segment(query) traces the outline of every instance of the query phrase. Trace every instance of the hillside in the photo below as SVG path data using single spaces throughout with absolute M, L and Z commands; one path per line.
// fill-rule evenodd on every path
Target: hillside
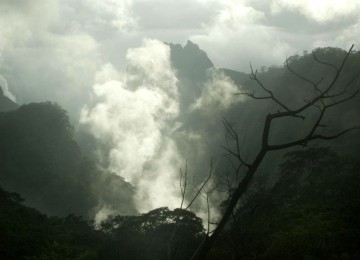
M 205 52 L 189 41 L 185 46 L 170 44 L 171 65 L 175 72 L 177 92 L 171 100 L 178 108 L 171 118 L 161 118 L 157 115 L 142 114 L 146 122 L 137 122 L 139 126 L 150 121 L 153 133 L 145 133 L 125 128 L 129 132 L 134 131 L 136 140 L 146 140 L 145 145 L 139 148 L 127 147 L 136 154 L 155 146 L 150 137 L 160 138 L 159 153 L 146 157 L 138 182 L 134 184 L 124 179 L 121 172 L 111 172 L 111 155 L 128 156 L 127 150 L 119 152 L 113 147 L 134 135 L 120 135 L 113 139 L 104 139 L 83 127 L 84 134 L 75 131 L 67 112 L 59 105 L 51 102 L 32 103 L 18 106 L 0 93 L 1 108 L 0 117 L 0 194 L 1 198 L 0 233 L 5 235 L 0 242 L 0 256 L 9 259 L 189 259 L 203 239 L 210 237 L 205 231 L 214 227 L 218 220 L 213 216 L 223 214 L 236 187 L 246 174 L 244 163 L 233 155 L 240 151 L 248 164 L 253 161 L 262 144 L 262 133 L 266 116 L 295 108 L 306 103 L 334 78 L 334 66 L 340 66 L 346 51 L 336 48 L 317 48 L 314 53 L 322 63 L 317 61 L 308 53 L 292 56 L 284 66 L 263 68 L 256 74 L 258 81 L 251 79 L 251 75 L 233 70 L 215 67 Z M 231 219 L 220 233 L 206 259 L 356 259 L 359 255 L 358 246 L 360 227 L 357 217 L 360 203 L 358 187 L 360 131 L 352 131 L 333 140 L 321 140 L 311 143 L 300 143 L 288 150 L 269 153 L 262 162 L 245 194 L 237 203 Z M 355 77 L 360 64 L 360 52 L 355 51 L 350 53 L 342 72 L 335 80 L 335 96 L 320 105 L 332 107 L 322 116 L 321 106 L 314 105 L 297 116 L 275 123 L 269 134 L 269 145 L 287 143 L 302 137 L 317 124 L 317 133 L 327 136 L 360 125 L 359 79 Z M 163 207 L 154 208 L 146 212 L 138 212 L 140 188 L 152 188 L 162 196 L 161 189 L 168 189 L 171 183 L 176 187 L 174 198 L 183 197 L 186 204 L 197 198 L 189 210 Z M 170 180 L 169 186 L 160 185 L 162 176 L 155 175 L 156 170 L 166 174 L 174 167 L 183 167 L 181 158 L 186 166 L 176 175 L 188 179 L 187 191 L 177 177 Z M 283 107 L 265 96 L 270 93 L 278 97 Z M 201 213 L 211 219 L 203 221 L 193 212 Z M 201 190 L 210 171 L 210 185 Z M 111 132 L 123 121 L 117 121 L 107 130 Z M 337 93 L 348 94 L 343 102 L 338 98 Z M 162 92 L 156 88 L 154 97 L 159 97 Z M 144 201 L 152 201 L 153 197 L 142 197 Z M 315 89 L 310 82 L 318 82 Z M 321 124 L 316 122 L 320 113 Z M 126 110 L 130 116 L 135 111 Z

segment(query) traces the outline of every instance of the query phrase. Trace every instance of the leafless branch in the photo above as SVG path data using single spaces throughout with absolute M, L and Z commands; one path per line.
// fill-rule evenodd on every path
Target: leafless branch
M 187 181 L 187 171 L 188 173 L 187 168 L 188 164 L 186 160 L 185 171 L 184 175 L 181 168 L 180 171 L 180 186 L 182 198 L 181 202 L 180 209 L 182 209 L 185 198 L 186 193 Z M 182 180 L 184 179 L 184 184 L 182 184 Z
M 208 176 L 201 186 L 199 190 L 198 190 L 196 194 L 193 198 L 189 204 L 185 209 L 186 210 L 190 208 L 192 204 L 196 201 L 197 197 L 198 197 L 205 186 L 211 178 L 213 169 L 212 160 L 211 160 L 210 164 L 210 168 Z
M 257 71 L 254 71 L 250 64 L 252 77 L 269 96 L 257 97 L 253 94 L 247 92 L 247 95 L 256 99 L 270 99 L 286 110 L 268 114 L 265 119 L 262 135 L 262 143 L 261 147 L 252 163 L 244 163 L 240 155 L 238 135 L 229 122 L 224 119 L 223 122 L 229 136 L 235 141 L 236 147 L 235 151 L 229 148 L 229 145 L 223 148 L 237 159 L 239 163 L 247 166 L 247 171 L 234 190 L 231 190 L 228 203 L 223 215 L 216 228 L 207 235 L 191 259 L 205 259 L 205 258 L 213 243 L 218 237 L 230 218 L 234 215 L 234 211 L 239 201 L 247 190 L 254 176 L 267 153 L 271 151 L 280 150 L 300 145 L 305 146 L 310 142 L 318 139 L 327 140 L 331 140 L 339 137 L 351 131 L 360 130 L 360 126 L 351 127 L 332 135 L 316 134 L 317 128 L 326 126 L 321 122 L 326 111 L 330 108 L 350 100 L 358 94 L 358 89 L 348 96 L 344 96 L 355 81 L 360 75 L 360 71 L 354 75 L 350 81 L 346 84 L 340 92 L 330 93 L 333 91 L 354 46 L 353 44 L 344 57 L 339 67 L 319 60 L 315 55 L 313 55 L 316 62 L 334 68 L 335 74 L 331 81 L 320 90 L 319 85 L 323 79 L 316 83 L 299 74 L 290 67 L 287 59 L 286 64 L 290 72 L 305 82 L 312 85 L 315 91 L 315 96 L 308 100 L 297 108 L 292 110 L 276 98 L 272 92 L 264 86 L 262 82 L 257 77 Z M 289 117 L 297 117 L 304 118 L 299 114 L 311 107 L 317 107 L 320 113 L 312 126 L 304 137 L 291 142 L 280 144 L 269 144 L 269 138 L 271 127 L 273 120 L 282 119 Z M 203 189 L 203 185 L 197 195 Z M 211 170 L 209 175 L 211 177 Z
M 312 51 L 312 56 L 314 59 L 316 61 L 321 64 L 328 66 L 329 66 L 335 70 L 336 73 L 338 71 L 338 69 L 335 65 L 322 61 L 316 57 L 315 53 L 313 52 Z
M 278 145 L 272 145 L 268 147 L 268 150 L 271 151 L 285 149 L 291 147 L 300 145 L 301 146 L 305 146 L 311 141 L 319 139 L 326 140 L 330 140 L 335 139 L 349 132 L 357 130 L 360 130 L 360 127 L 352 127 L 333 135 L 314 135 L 310 137 L 306 137 L 302 139 L 299 139 L 299 140 L 287 143 Z
M 225 119 L 227 118 L 223 118 L 223 125 L 224 125 L 228 135 L 235 141 L 235 147 L 236 151 L 235 152 L 230 149 L 228 144 L 228 147 L 222 146 L 223 150 L 224 149 L 232 155 L 236 157 L 241 163 L 247 167 L 249 167 L 249 164 L 245 162 L 241 156 L 240 149 L 239 137 L 237 133 L 230 123 Z
M 287 111 L 291 111 L 284 103 L 280 101 L 274 96 L 273 92 L 269 90 L 269 89 L 265 87 L 263 83 L 258 79 L 257 75 L 257 71 L 256 69 L 254 73 L 254 71 L 251 64 L 250 65 L 251 71 L 251 75 L 250 79 L 255 80 L 263 90 L 269 94 L 269 96 L 267 97 L 259 98 L 261 97 L 256 97 L 252 96 L 253 98 L 258 99 L 271 99 L 281 107 L 285 109 Z
M 324 98 L 333 98 L 341 96 L 347 93 L 348 90 L 350 86 L 352 86 L 355 80 L 359 79 L 360 74 L 360 70 L 358 73 L 353 76 L 351 80 L 346 84 L 342 90 L 334 94 L 324 96 Z

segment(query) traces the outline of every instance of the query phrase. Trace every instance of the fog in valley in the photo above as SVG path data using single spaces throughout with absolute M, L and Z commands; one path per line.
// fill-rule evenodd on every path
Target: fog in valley
M 360 255 L 355 242 L 360 226 L 355 217 L 360 208 L 358 167 L 360 112 L 358 93 L 360 81 L 359 72 L 360 2 L 353 0 L 340 1 L 244 0 L 186 0 L 182 1 L 114 0 L 46 0 L 24 1 L 1 0 L 0 5 L 0 165 L 1 207 L 9 213 L 0 216 L 0 228 L 6 235 L 0 242 L 0 258 L 9 259 L 94 259 L 232 259 L 336 259 L 355 259 Z M 22 231 L 4 224 L 9 218 L 25 224 Z M 281 118 L 273 121 L 265 135 L 268 115 Z M 316 247 L 302 241 L 327 241 Z M 22 234 L 27 232 L 37 238 L 30 242 Z M 80 230 L 70 234 L 61 230 Z M 86 238 L 76 243 L 77 236 Z M 41 226 L 37 232 L 32 225 Z M 340 236 L 345 238 L 335 245 Z

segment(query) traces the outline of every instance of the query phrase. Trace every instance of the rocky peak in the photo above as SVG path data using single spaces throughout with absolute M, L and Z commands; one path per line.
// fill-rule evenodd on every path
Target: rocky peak
M 169 43 L 170 48 L 171 52 L 171 59 L 173 67 L 177 70 L 179 77 L 184 77 L 188 78 L 192 80 L 201 81 L 206 78 L 206 73 L 207 69 L 214 67 L 213 63 L 211 61 L 208 57 L 205 51 L 201 50 L 199 46 L 188 40 L 184 47 L 179 44 L 175 44 Z

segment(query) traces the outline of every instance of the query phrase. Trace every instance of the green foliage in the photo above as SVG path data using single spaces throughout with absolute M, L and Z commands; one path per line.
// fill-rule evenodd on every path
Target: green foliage
M 26 257 L 25 259 L 28 260 L 94 260 L 98 259 L 96 254 L 94 251 L 90 250 L 82 252 L 77 252 L 76 248 L 67 244 L 62 244 L 58 242 L 54 242 L 52 243 L 47 245 L 47 246 L 39 256 Z
M 8 192 L 0 188 L 0 259 L 26 259 L 31 260 L 50 259 L 54 260 L 59 259 L 78 259 L 87 260 L 98 259 L 96 251 L 101 241 L 99 234 L 86 222 L 82 218 L 71 215 L 65 218 L 50 218 L 36 210 L 22 205 L 22 200 L 18 194 Z
M 26 204 L 36 208 L 50 215 L 65 216 L 71 213 L 91 218 L 95 211 L 95 207 L 107 206 L 113 208 L 120 207 L 128 214 L 136 213 L 132 200 L 134 192 L 131 186 L 120 177 L 110 173 L 99 170 L 94 163 L 83 156 L 78 145 L 74 140 L 74 129 L 70 122 L 67 112 L 55 103 L 47 102 L 43 103 L 34 103 L 20 107 L 18 110 L 0 114 L 0 185 L 9 190 L 17 192 L 26 198 Z
M 249 98 L 239 102 L 224 113 L 224 117 L 233 125 L 234 129 L 238 129 L 240 136 L 243 140 L 242 146 L 250 162 L 260 145 L 264 119 L 267 114 L 276 112 L 280 109 L 269 100 L 254 100 Z M 291 73 L 285 65 L 280 67 L 271 67 L 264 71 L 259 70 L 257 76 L 266 88 L 272 91 L 274 95 L 292 110 L 313 97 L 315 93 L 312 85 Z M 330 135 L 352 126 L 360 125 L 360 94 L 355 98 L 331 108 L 325 116 L 323 122 L 323 126 L 319 132 Z M 320 90 L 333 79 L 335 72 L 332 67 L 318 63 L 313 57 L 312 53 L 305 53 L 303 55 L 297 54 L 288 58 L 288 64 L 293 70 L 307 79 L 319 84 Z M 294 118 L 286 120 L 273 121 L 273 130 L 270 134 L 270 143 L 283 143 L 290 142 L 304 135 L 310 129 L 319 112 L 319 108 L 313 107 L 308 110 L 305 121 Z M 343 70 L 334 87 L 333 94 L 339 91 L 357 74 L 360 64 L 360 50 L 359 51 L 351 53 Z M 355 157 L 359 153 L 360 142 L 359 133 L 354 132 L 348 134 L 337 140 L 332 141 L 340 153 Z M 314 49 L 314 54 L 321 61 L 338 66 L 347 51 L 337 48 L 326 47 Z M 258 83 L 246 76 L 236 76 L 235 72 L 224 71 L 239 85 L 243 87 L 239 92 L 250 92 L 260 97 L 268 94 L 260 87 Z M 271 172 L 275 170 L 280 158 L 276 158 L 277 154 L 273 153 L 264 161 L 263 166 Z M 353 93 L 359 84 L 359 79 L 348 90 L 348 94 Z M 221 131 L 220 125 L 217 131 Z
M 0 259 L 189 259 L 205 234 L 201 221 L 191 212 L 179 209 L 160 208 L 138 216 L 112 216 L 101 223 L 98 232 L 80 217 L 67 214 L 72 213 L 89 217 L 94 207 L 113 204 L 110 208 L 122 207 L 129 212 L 135 211 L 132 202 L 133 188 L 120 177 L 99 171 L 94 164 L 83 157 L 73 135 L 74 130 L 66 112 L 54 102 L 25 105 L 14 111 L 0 114 L 0 185 L 25 197 L 27 204 L 40 209 L 48 214 L 68 217 L 48 217 L 34 209 L 23 206 L 19 195 L 0 190 Z M 359 161 L 342 157 L 327 148 L 309 148 L 304 150 L 294 151 L 285 156 L 286 161 L 279 167 L 281 175 L 276 185 L 268 190 L 252 194 L 244 204 L 236 219 L 211 251 L 210 259 L 359 259 L 360 223 L 358 218 L 360 211 L 360 187 Z M 270 67 L 259 72 L 259 77 L 274 94 L 288 102 L 291 108 L 308 98 L 312 87 L 297 78 L 284 67 Z M 257 139 L 261 134 L 264 111 L 268 112 L 278 108 L 269 103 L 250 103 L 245 101 L 233 106 L 224 116 L 232 122 L 238 122 L 238 126 L 249 126 L 246 141 L 249 147 L 247 158 L 251 158 L 260 143 Z M 323 84 L 332 79 L 333 72 L 331 67 L 318 65 L 310 53 L 289 57 L 289 66 L 302 75 L 307 75 L 308 79 L 318 82 L 324 77 Z M 324 131 L 334 132 L 353 125 L 360 114 L 359 102 L 355 99 L 336 108 L 332 116 L 324 117 Z M 283 143 L 302 135 L 306 129 L 299 129 L 295 120 L 277 125 L 271 135 L 271 141 Z M 333 143 L 340 155 L 345 153 L 355 158 L 359 151 L 360 138 L 354 134 Z M 319 48 L 314 51 L 316 57 L 323 61 L 337 65 L 344 54 L 344 50 L 333 48 Z M 360 52 L 353 52 L 350 57 L 338 84 L 348 81 L 360 63 Z M 239 84 L 245 86 L 251 91 L 261 96 L 261 89 L 244 74 L 223 70 Z M 271 155 L 264 167 L 270 174 L 279 160 Z M 220 127 L 211 125 L 207 133 L 211 138 L 221 131 Z M 201 127 L 197 117 L 191 119 L 185 127 Z M 315 107 L 307 117 L 305 124 L 312 125 L 312 113 L 318 113 Z M 218 149 L 219 138 L 213 138 L 211 149 Z M 201 91 L 198 84 L 192 92 L 198 95 Z M 187 76 L 195 81 L 198 77 L 197 73 Z M 183 105 L 195 98 L 188 96 Z M 341 121 L 336 126 L 331 123 L 336 119 Z M 219 165 L 225 172 L 233 170 Z M 238 113 L 246 110 L 250 113 Z M 206 61 L 206 66 L 213 66 Z
M 311 148 L 290 152 L 285 157 L 286 161 L 280 166 L 281 178 L 273 188 L 262 194 L 255 194 L 243 207 L 232 230 L 228 234 L 237 244 L 237 254 L 242 255 L 242 259 L 344 259 L 356 259 L 359 255 L 360 221 L 358 217 L 360 213 L 360 192 L 359 188 L 360 182 L 359 161 L 342 158 L 328 148 Z M 219 246 L 223 250 L 229 246 L 223 244 Z
M 108 247 L 102 252 L 104 259 L 168 259 L 171 255 L 172 259 L 188 259 L 197 247 L 201 239 L 204 235 L 204 231 L 201 219 L 191 212 L 183 209 L 176 209 L 171 211 L 167 208 L 159 208 L 144 214 L 137 216 L 113 216 L 101 223 L 101 230 L 112 237 L 108 243 Z
M 0 115 L 0 164 L 1 168 L 0 177 L 0 183 L 6 188 L 17 192 L 26 197 L 29 204 L 52 215 L 64 215 L 72 213 L 87 215 L 89 210 L 96 205 L 96 201 L 89 188 L 91 184 L 92 172 L 82 156 L 79 148 L 73 139 L 73 128 L 70 123 L 67 113 L 56 104 L 48 102 L 36 104 L 31 104 L 21 107 L 17 110 Z
M 59 260 L 132 259 L 188 259 L 196 248 L 205 234 L 201 219 L 196 217 L 194 213 L 180 209 L 171 211 L 167 208 L 160 208 L 138 216 L 112 216 L 102 222 L 98 231 L 81 217 L 70 215 L 63 217 L 49 217 L 32 208 L 21 205 L 22 200 L 18 194 L 8 192 L 0 188 L 0 259 Z
M 32 209 L 20 206 L 22 200 L 18 194 L 8 192 L 0 188 L 0 244 L 0 259 L 21 259 L 22 256 L 35 252 L 39 252 L 41 249 L 41 245 L 46 235 L 46 225 L 43 224 L 46 219 L 46 216 Z

